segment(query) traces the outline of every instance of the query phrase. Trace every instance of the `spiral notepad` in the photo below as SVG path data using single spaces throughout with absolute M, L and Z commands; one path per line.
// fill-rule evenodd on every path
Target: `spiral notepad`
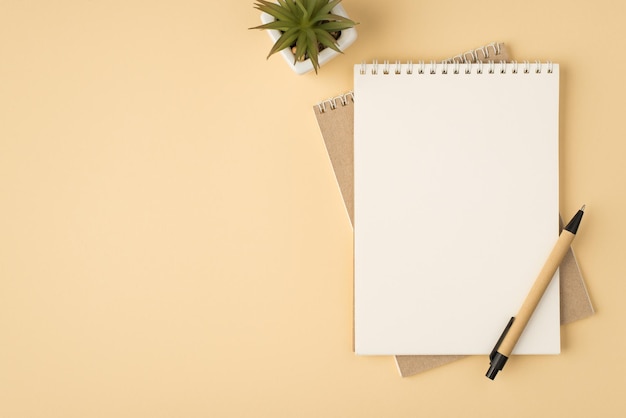
M 358 354 L 454 355 L 463 354 L 488 354 L 506 322 L 515 313 L 558 235 L 558 127 L 559 65 L 550 63 L 508 62 L 471 63 L 454 60 L 450 62 L 377 62 L 355 66 L 354 144 L 355 310 L 355 349 Z M 558 277 L 553 281 L 518 345 L 516 354 L 558 353 L 560 349 Z

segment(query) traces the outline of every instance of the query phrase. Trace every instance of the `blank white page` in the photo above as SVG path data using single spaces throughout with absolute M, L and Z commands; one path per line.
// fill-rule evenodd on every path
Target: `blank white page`
M 558 237 L 559 66 L 549 64 L 520 64 L 515 74 L 513 64 L 458 65 L 426 64 L 422 75 L 419 66 L 391 65 L 386 75 L 382 64 L 355 65 L 355 132 L 354 155 L 355 177 L 355 347 L 357 354 L 404 355 L 489 354 L 511 316 L 515 316 Z M 559 315 L 559 286 L 557 273 L 513 352 L 519 354 L 556 354 L 560 352 Z

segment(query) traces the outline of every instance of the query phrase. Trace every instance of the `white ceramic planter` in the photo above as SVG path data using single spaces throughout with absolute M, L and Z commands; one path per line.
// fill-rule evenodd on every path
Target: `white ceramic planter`
M 290 48 L 288 47 L 279 52 L 283 57 L 289 66 L 298 74 L 303 74 L 314 70 L 313 65 L 310 59 L 294 63 L 295 58 Z M 342 31 L 340 36 L 337 40 L 337 44 L 340 50 L 343 51 L 355 42 L 357 38 L 357 33 L 354 27 Z M 319 53 L 318 58 L 319 65 L 321 66 L 338 55 L 340 54 L 330 48 L 326 48 Z M 344 17 L 349 18 L 345 10 L 340 3 L 332 9 L 332 13 Z M 280 38 L 281 32 L 277 30 L 269 29 L 267 31 L 274 44 Z M 261 13 L 261 21 L 264 24 L 274 21 L 274 17 L 266 13 Z

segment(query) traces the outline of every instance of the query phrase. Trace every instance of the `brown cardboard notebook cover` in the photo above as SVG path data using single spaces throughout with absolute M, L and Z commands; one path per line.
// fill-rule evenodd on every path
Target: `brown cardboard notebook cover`
M 353 222 L 354 205 L 353 139 L 354 133 L 354 110 L 353 105 L 354 97 L 351 92 L 325 101 L 313 107 L 344 202 L 348 218 Z M 562 263 L 560 269 L 561 325 L 591 316 L 594 311 L 575 257 L 571 249 Z M 399 372 L 404 377 L 413 375 L 454 361 L 466 356 L 416 355 L 395 356 Z M 494 43 L 487 46 L 475 49 L 446 60 L 450 62 L 457 60 L 464 62 L 469 61 L 473 62 L 486 60 L 503 61 L 510 61 L 506 47 L 500 43 Z

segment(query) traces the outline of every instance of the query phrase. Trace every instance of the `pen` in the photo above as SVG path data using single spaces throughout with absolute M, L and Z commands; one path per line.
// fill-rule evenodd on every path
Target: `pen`
M 556 243 L 516 316 L 511 318 L 500 337 L 490 355 L 490 367 L 486 374 L 489 379 L 493 380 L 497 374 L 504 366 L 550 282 L 556 271 L 566 254 L 575 236 L 584 213 L 585 205 L 583 205 L 566 226 L 561 233 Z

